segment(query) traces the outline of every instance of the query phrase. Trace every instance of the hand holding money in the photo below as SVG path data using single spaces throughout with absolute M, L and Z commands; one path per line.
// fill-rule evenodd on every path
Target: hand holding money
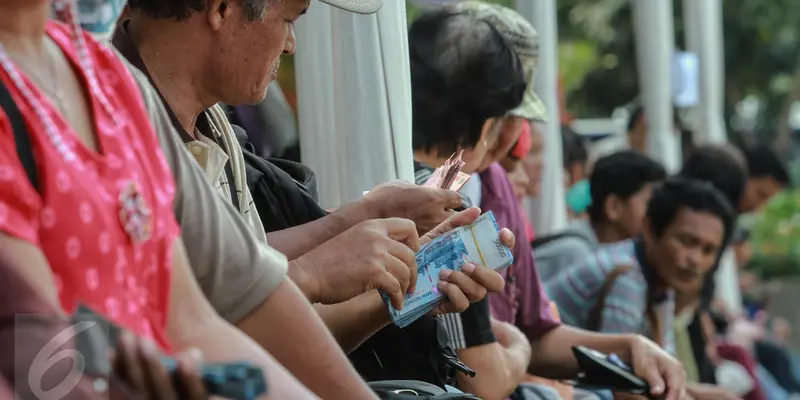
M 420 236 L 439 225 L 453 214 L 453 209 L 460 207 L 462 198 L 455 192 L 443 189 L 419 186 L 403 181 L 393 181 L 378 186 L 364 194 L 360 202 L 369 215 L 369 219 L 398 218 L 413 220 Z
M 441 282 L 449 283 L 440 290 L 447 298 L 428 314 L 433 315 L 462 312 L 466 310 L 470 304 L 479 301 L 484 298 L 487 293 L 501 292 L 505 285 L 505 279 L 493 269 L 466 264 L 460 271 L 444 271 L 440 275 Z M 481 210 L 475 206 L 456 214 L 432 231 L 420 238 L 420 244 L 424 245 L 437 237 L 454 229 L 471 224 L 480 216 Z M 509 248 L 513 248 L 516 239 L 513 234 L 508 228 L 502 228 L 499 234 L 501 243 Z
M 473 223 L 440 234 L 422 246 L 416 254 L 417 272 L 417 284 L 414 292 L 406 295 L 403 309 L 398 310 L 391 306 L 389 296 L 381 293 L 387 305 L 389 314 L 393 322 L 401 328 L 407 326 L 423 315 L 435 310 L 446 312 L 453 312 L 452 307 L 438 307 L 449 300 L 451 306 L 456 306 L 460 303 L 479 300 L 486 294 L 477 289 L 477 294 L 471 299 L 466 299 L 461 289 L 474 293 L 477 285 L 491 290 L 500 291 L 503 286 L 502 278 L 486 268 L 493 270 L 508 267 L 513 261 L 513 256 L 500 237 L 500 231 L 493 216 L 491 212 L 478 217 Z M 463 213 L 465 219 L 481 211 L 471 208 Z M 480 283 L 474 280 L 479 279 Z

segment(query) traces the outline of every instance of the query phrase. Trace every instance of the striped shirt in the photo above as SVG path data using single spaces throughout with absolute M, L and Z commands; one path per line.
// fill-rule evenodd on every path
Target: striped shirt
M 629 266 L 633 268 L 619 275 L 610 287 L 605 299 L 599 331 L 607 333 L 633 333 L 642 334 L 662 343 L 665 349 L 672 352 L 673 344 L 671 327 L 674 310 L 674 294 L 671 290 L 665 298 L 654 307 L 663 329 L 663 337 L 657 339 L 651 337 L 651 328 L 647 322 L 646 313 L 648 297 L 648 281 L 642 266 L 642 252 L 637 250 L 637 240 L 628 240 L 602 247 L 578 264 L 570 267 L 545 284 L 545 290 L 551 300 L 558 305 L 562 322 L 583 329 L 589 329 L 590 313 L 599 299 L 603 287 L 610 273 L 618 267 Z

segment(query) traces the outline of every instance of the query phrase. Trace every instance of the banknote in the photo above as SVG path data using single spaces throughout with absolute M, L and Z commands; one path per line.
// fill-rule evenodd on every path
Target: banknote
M 420 248 L 416 255 L 418 277 L 415 291 L 405 296 L 403 309 L 399 310 L 394 309 L 386 295 L 382 293 L 382 297 L 387 305 L 389 314 L 393 322 L 401 328 L 407 326 L 433 309 L 446 298 L 438 289 L 440 272 L 442 269 L 459 270 L 467 262 L 493 269 L 499 269 L 507 267 L 513 263 L 512 253 L 499 239 L 499 229 L 492 213 L 488 211 L 470 225 L 458 228 L 442 235 Z

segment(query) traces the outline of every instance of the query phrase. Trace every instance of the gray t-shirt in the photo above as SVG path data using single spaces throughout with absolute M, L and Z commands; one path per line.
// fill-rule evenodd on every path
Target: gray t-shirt
M 167 113 L 160 97 L 146 76 L 117 53 L 128 68 L 141 89 L 144 104 L 161 145 L 161 149 L 176 181 L 176 193 L 174 201 L 174 211 L 194 274 L 206 297 L 220 315 L 231 323 L 235 323 L 245 317 L 261 304 L 285 278 L 288 266 L 286 257 L 263 242 L 258 241 L 250 228 L 234 207 L 219 196 L 205 178 L 203 172 L 182 142 Z
M 540 279 L 544 284 L 568 268 L 581 262 L 594 252 L 600 245 L 595 234 L 587 220 L 577 220 L 572 222 L 558 238 L 538 246 L 533 252 L 535 264 L 538 270 Z

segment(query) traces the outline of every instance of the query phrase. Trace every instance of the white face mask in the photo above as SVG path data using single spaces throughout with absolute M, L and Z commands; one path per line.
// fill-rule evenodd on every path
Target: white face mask
M 77 6 L 77 17 L 83 29 L 94 34 L 102 37 L 111 34 L 116 26 L 117 20 L 121 14 L 126 4 L 126 0 L 76 0 Z

